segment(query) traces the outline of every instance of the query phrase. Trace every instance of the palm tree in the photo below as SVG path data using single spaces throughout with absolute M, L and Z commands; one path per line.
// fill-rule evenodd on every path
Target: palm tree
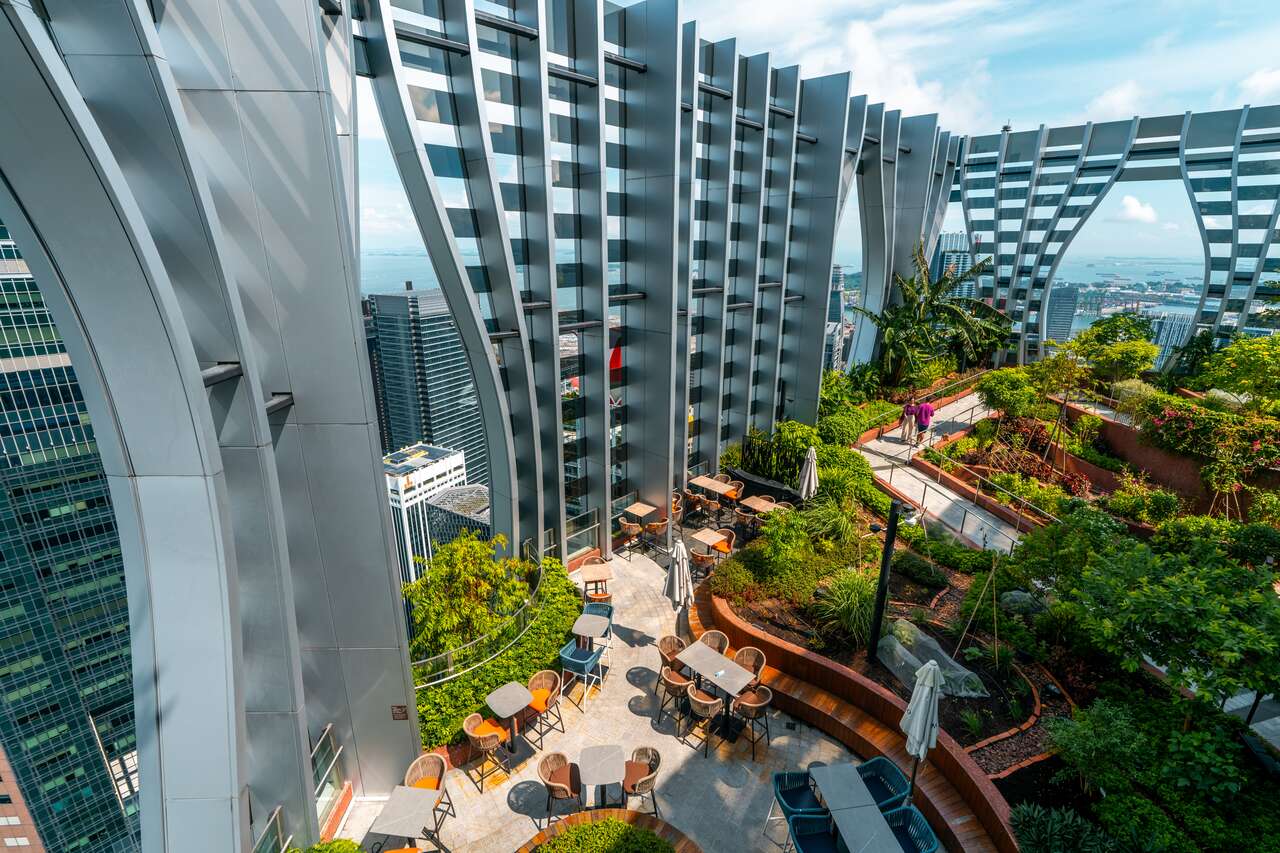
M 916 372 L 928 362 L 952 353 L 966 365 L 979 361 L 1006 339 L 1011 325 L 1009 319 L 1001 312 L 979 299 L 955 295 L 958 288 L 989 272 L 992 260 L 987 257 L 960 274 L 951 266 L 935 281 L 931 276 L 923 245 L 918 243 L 913 256 L 916 273 L 911 279 L 895 274 L 896 301 L 877 315 L 858 307 L 857 311 L 874 323 L 879 332 L 885 384 L 892 387 L 900 384 L 905 376 Z

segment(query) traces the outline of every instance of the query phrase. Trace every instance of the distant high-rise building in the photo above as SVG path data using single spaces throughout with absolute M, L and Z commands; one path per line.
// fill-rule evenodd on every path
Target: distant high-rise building
M 1059 287 L 1053 289 L 1049 298 L 1046 325 L 1046 337 L 1059 343 L 1064 343 L 1072 338 L 1072 326 L 1080 295 L 1079 287 Z
M 35 282 L 4 227 L 0 225 L 0 319 L 7 333 L 0 341 L 0 409 L 6 426 L 0 437 L 0 587 L 5 591 L 0 613 L 0 739 L 8 762 L 1 785 L 16 779 L 23 807 L 36 829 L 2 833 L 54 851 L 137 851 L 140 842 L 137 808 L 138 778 L 129 623 L 122 554 L 106 479 L 82 396 L 69 358 Z M 6 846 L 26 846 L 6 838 Z
M 371 300 L 367 298 L 362 298 L 361 307 L 366 346 L 368 352 L 381 446 L 384 454 L 392 452 L 390 431 L 387 421 L 385 391 L 383 384 L 383 375 L 376 323 Z
M 846 278 L 842 265 L 833 265 L 827 318 L 828 322 L 840 322 L 843 314 Z
M 445 298 L 439 290 L 414 291 L 409 283 L 404 293 L 366 296 L 370 320 L 366 322 L 366 332 L 376 356 L 371 358 L 375 390 L 381 388 L 379 422 L 386 453 L 421 442 L 464 452 L 469 481 L 488 485 L 489 471 L 483 420 L 468 357 Z
M 1196 320 L 1194 313 L 1162 311 L 1158 309 L 1148 309 L 1141 312 L 1143 316 L 1152 318 L 1153 329 L 1153 342 L 1160 348 L 1155 365 L 1156 370 L 1162 370 L 1168 362 L 1195 332 Z
M 464 530 L 468 530 L 483 538 L 489 538 L 492 534 L 490 520 L 490 501 L 488 487 L 476 485 L 450 487 L 427 501 L 427 510 L 433 539 L 438 548 L 457 538 Z
M 433 556 L 435 545 L 428 522 L 427 503 L 429 499 L 450 488 L 466 484 L 467 477 L 464 453 L 460 451 L 418 443 L 394 452 L 384 457 L 384 471 L 391 508 L 402 582 L 409 583 L 420 575 L 414 558 L 429 559 Z
M 20 848 L 26 853 L 44 853 L 44 848 L 33 819 L 27 807 L 4 751 L 0 748 L 0 843 L 7 847 Z
M 843 369 L 844 325 L 839 322 L 827 322 L 826 327 L 824 341 L 823 370 Z
M 953 269 L 955 274 L 959 275 L 967 272 L 973 263 L 968 236 L 965 232 L 943 232 L 939 237 L 931 265 L 931 274 L 934 279 L 938 278 L 949 268 Z M 953 295 L 959 297 L 973 298 L 977 295 L 976 282 L 967 282 L 958 288 Z

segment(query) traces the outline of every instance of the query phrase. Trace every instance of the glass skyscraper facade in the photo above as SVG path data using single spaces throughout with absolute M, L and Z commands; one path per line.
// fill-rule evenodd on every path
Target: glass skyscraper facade
M 5 229 L 0 225 L 0 419 L 0 649 L 0 739 L 44 845 L 49 851 L 133 851 L 138 849 L 137 764 L 128 612 L 122 555 L 106 480 L 75 374 L 37 286 Z

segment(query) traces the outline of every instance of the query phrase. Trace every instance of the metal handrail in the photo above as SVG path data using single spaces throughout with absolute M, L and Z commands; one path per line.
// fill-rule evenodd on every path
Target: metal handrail
M 535 602 L 539 601 L 545 571 L 539 562 L 537 580 L 534 588 L 530 595 L 517 610 L 513 612 L 504 624 L 490 632 L 461 646 L 421 660 L 410 662 L 413 668 L 438 666 L 438 661 L 445 660 L 444 670 L 452 669 L 454 657 L 480 644 L 493 639 L 505 631 L 522 617 Z M 416 685 L 418 689 L 447 681 L 475 667 L 473 666 L 446 677 L 433 680 L 421 685 Z M 511 645 L 509 642 L 501 651 L 487 657 L 482 663 L 487 663 Z M 523 635 L 524 630 L 533 619 L 529 619 L 518 633 L 516 639 Z
M 311 761 L 313 773 L 313 777 L 316 781 L 313 791 L 313 797 L 318 798 L 321 792 L 343 753 L 344 746 L 335 742 L 333 735 L 333 724 L 327 724 L 317 741 L 311 752 Z M 333 754 L 328 763 L 324 768 L 323 772 L 317 773 L 315 765 L 316 756 L 320 749 L 327 741 L 333 749 Z
M 1009 491 L 978 472 L 958 461 L 948 459 L 952 464 L 976 478 L 978 482 L 974 486 L 976 496 L 984 484 L 1007 495 L 1019 504 L 1020 515 L 1016 526 L 1021 527 L 1021 514 L 1027 506 L 1056 523 L 1060 521 L 1057 517 L 1024 498 Z M 926 438 L 925 447 L 921 449 L 911 445 L 905 447 L 903 453 L 910 453 L 913 458 L 917 451 L 929 450 L 940 437 L 935 433 L 930 433 Z M 909 465 L 909 459 L 901 462 L 897 459 L 901 454 L 884 457 L 891 462 L 889 480 L 892 484 L 892 475 L 899 465 Z M 978 402 L 964 412 L 957 420 L 968 416 L 969 425 L 973 424 L 973 412 L 984 405 Z M 938 466 L 940 474 L 943 467 Z
M 994 368 L 986 368 L 967 377 L 957 380 L 931 392 L 920 400 L 923 402 L 938 398 L 940 396 L 945 396 L 954 388 L 975 381 Z M 901 412 L 887 412 L 869 422 L 865 427 L 864 432 L 872 428 L 878 427 L 890 420 L 890 416 L 901 417 Z
M 254 844 L 253 853 L 284 853 L 290 849 L 293 835 L 285 836 L 282 820 L 282 810 L 280 806 L 276 806 L 265 823 L 263 831 Z

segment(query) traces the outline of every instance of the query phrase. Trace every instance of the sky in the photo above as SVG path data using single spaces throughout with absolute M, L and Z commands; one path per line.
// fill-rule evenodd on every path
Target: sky
M 860 0 L 684 0 L 684 17 L 700 21 L 700 36 L 712 40 L 736 36 L 742 55 L 769 51 L 774 65 L 800 64 L 805 77 L 852 69 L 853 91 L 913 114 L 938 113 L 942 128 L 965 134 L 992 133 L 1008 122 L 1016 130 L 1068 124 L 1280 102 L 1280 17 L 1275 0 L 1163 0 L 1047 2 L 1040 0 L 943 0 L 908 3 Z M 1125 184 L 1113 188 L 1070 248 L 1072 255 L 1200 257 L 1200 240 L 1185 191 L 1179 182 Z M 360 82 L 362 240 L 367 251 L 421 246 L 381 131 L 367 79 Z M 836 261 L 856 265 L 861 256 L 856 210 L 851 204 L 837 239 Z M 957 205 L 951 205 L 946 228 L 962 228 Z

